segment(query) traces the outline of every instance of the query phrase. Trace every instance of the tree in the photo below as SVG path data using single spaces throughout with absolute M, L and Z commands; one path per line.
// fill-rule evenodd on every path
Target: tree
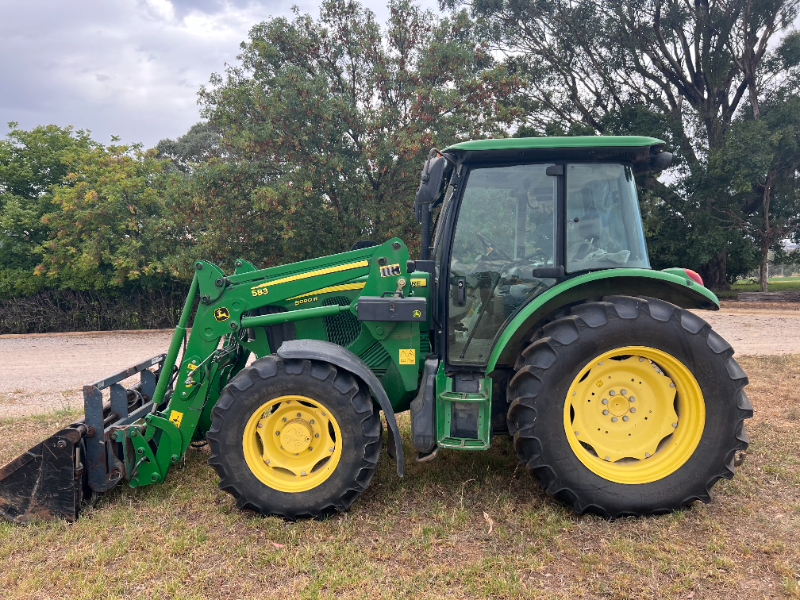
M 413 245 L 419 236 L 411 208 L 421 168 L 430 147 L 472 137 L 503 134 L 514 113 L 499 103 L 513 88 L 513 80 L 496 64 L 464 11 L 442 20 L 406 0 L 391 0 L 389 22 L 384 30 L 375 22 L 373 13 L 351 0 L 330 0 L 323 3 L 319 19 L 297 14 L 293 20 L 271 19 L 253 27 L 235 66 L 212 78 L 210 86 L 200 90 L 203 115 L 221 136 L 222 155 L 195 166 L 191 180 L 174 180 L 172 207 L 183 212 L 189 224 L 185 239 L 196 242 L 196 252 L 230 262 L 235 253 L 266 266 L 346 250 L 358 239 L 400 236 Z
M 784 68 L 769 49 L 776 36 L 790 27 L 797 14 L 800 0 L 706 0 L 692 3 L 675 0 L 604 0 L 557 0 L 549 3 L 535 0 L 474 0 L 470 6 L 499 48 L 507 53 L 507 64 L 526 79 L 519 100 L 529 113 L 525 124 L 540 131 L 555 127 L 566 130 L 578 122 L 600 133 L 640 132 L 634 126 L 646 120 L 670 142 L 682 163 L 677 178 L 694 177 L 688 188 L 707 195 L 697 199 L 703 208 L 717 200 L 715 187 L 701 183 L 706 173 L 708 155 L 725 146 L 725 137 L 744 101 L 756 119 L 766 87 L 781 76 Z M 713 233 L 723 243 L 712 256 L 704 256 L 707 282 L 716 287 L 725 285 L 726 258 L 732 235 L 721 230 Z M 647 184 L 666 204 L 678 200 L 682 182 L 669 187 L 652 180 Z
M 41 221 L 42 216 L 52 209 L 50 203 L 54 189 L 66 187 L 72 184 L 67 180 L 68 169 L 64 157 L 71 152 L 95 148 L 97 144 L 90 139 L 89 132 L 68 127 L 62 128 L 54 125 L 40 126 L 28 131 L 19 128 L 17 123 L 11 122 L 5 139 L 0 141 L 0 250 L 0 297 L 34 293 L 47 283 L 42 279 L 33 277 L 33 271 L 40 258 L 36 249 L 50 236 L 50 228 Z
M 712 168 L 720 182 L 729 182 L 730 202 L 718 209 L 723 213 L 720 218 L 745 231 L 756 243 L 760 252 L 760 289 L 764 292 L 768 291 L 768 259 L 770 250 L 779 251 L 783 240 L 794 237 L 800 232 L 800 97 L 796 88 L 788 85 L 773 96 L 763 100 L 757 113 L 746 111 L 733 123 L 725 145 L 711 157 Z
M 173 167 L 181 172 L 189 173 L 194 165 L 206 162 L 212 158 L 218 158 L 222 156 L 221 141 L 221 133 L 211 125 L 205 122 L 200 122 L 195 124 L 182 136 L 176 140 L 168 139 L 163 139 L 159 141 L 155 148 L 158 157 L 168 159 Z
M 163 233 L 163 200 L 158 185 L 163 165 L 155 156 L 155 151 L 143 151 L 140 145 L 95 145 L 91 147 L 74 149 L 63 158 L 69 171 L 65 179 L 68 185 L 53 189 L 50 210 L 40 220 L 50 231 L 49 238 L 41 243 L 38 250 L 42 258 L 34 273 L 56 279 L 62 287 L 77 290 L 93 289 L 102 290 L 118 288 L 129 282 L 152 285 L 162 282 L 169 277 L 168 261 L 169 247 Z

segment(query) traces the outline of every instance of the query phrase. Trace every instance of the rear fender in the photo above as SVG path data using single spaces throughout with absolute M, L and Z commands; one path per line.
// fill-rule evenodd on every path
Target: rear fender
M 614 269 L 584 274 L 564 281 L 524 305 L 500 334 L 490 356 L 486 371 L 490 375 L 497 367 L 512 366 L 527 333 L 550 314 L 572 304 L 589 300 L 599 300 L 605 296 L 615 295 L 644 296 L 658 298 L 687 309 L 719 310 L 719 301 L 712 292 L 688 278 L 672 273 L 642 269 Z
M 360 379 L 367 385 L 378 402 L 385 415 L 390 432 L 390 443 L 394 440 L 398 476 L 403 477 L 403 455 L 402 442 L 392 406 L 387 395 L 380 382 L 364 361 L 347 349 L 327 341 L 306 339 L 300 340 L 285 341 L 276 352 L 282 359 L 303 359 L 325 361 L 351 373 Z

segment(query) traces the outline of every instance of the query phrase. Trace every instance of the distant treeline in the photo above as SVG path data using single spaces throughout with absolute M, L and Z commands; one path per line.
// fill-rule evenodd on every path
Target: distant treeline
M 264 267 L 347 250 L 356 240 L 401 237 L 416 254 L 420 237 L 411 207 L 428 149 L 480 137 L 562 135 L 649 135 L 663 140 L 677 158 L 668 178 L 643 177 L 638 181 L 648 246 L 654 268 L 685 266 L 699 271 L 717 289 L 760 266 L 765 275 L 767 255 L 786 261 L 780 245 L 800 232 L 800 33 L 791 29 L 799 4 L 793 0 L 754 5 L 750 0 L 732 0 L 723 7 L 700 3 L 690 11 L 681 0 L 645 0 L 634 7 L 626 0 L 543 3 L 532 0 L 469 3 L 447 0 L 447 15 L 433 14 L 406 0 L 391 0 L 389 23 L 379 26 L 371 12 L 355 2 L 332 0 L 323 4 L 319 17 L 274 18 L 253 26 L 236 63 L 199 90 L 202 120 L 177 140 L 163 139 L 155 148 L 94 141 L 86 130 L 51 125 L 25 130 L 12 123 L 0 149 L 0 332 L 15 332 L 172 326 L 190 278 L 192 261 L 203 257 L 229 270 L 237 257 Z

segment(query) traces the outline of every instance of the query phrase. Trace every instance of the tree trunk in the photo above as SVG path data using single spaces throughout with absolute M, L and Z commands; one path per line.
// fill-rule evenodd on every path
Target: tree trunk
M 769 172 L 763 193 L 762 200 L 764 215 L 764 231 L 763 238 L 761 242 L 761 263 L 759 276 L 760 292 L 768 292 L 768 255 L 770 244 L 772 238 L 770 228 L 769 218 L 770 196 L 773 173 Z
M 727 248 L 723 248 L 721 252 L 711 259 L 699 267 L 699 273 L 703 280 L 706 287 L 713 290 L 730 290 L 726 277 Z
M 761 243 L 761 260 L 759 276 L 760 292 L 768 292 L 768 256 L 769 246 L 765 243 Z

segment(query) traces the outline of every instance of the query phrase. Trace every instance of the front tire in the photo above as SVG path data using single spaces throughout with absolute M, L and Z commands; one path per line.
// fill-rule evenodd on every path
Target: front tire
M 303 360 L 283 360 L 273 355 L 258 360 L 238 374 L 225 388 L 212 413 L 212 425 L 207 434 L 211 453 L 209 462 L 220 476 L 219 487 L 235 496 L 237 507 L 289 519 L 322 517 L 337 511 L 345 511 L 367 487 L 375 472 L 381 448 L 381 423 L 367 387 L 353 375 L 326 362 Z
M 547 324 L 520 355 L 509 388 L 509 428 L 518 456 L 541 486 L 551 495 L 571 505 L 577 513 L 594 512 L 607 518 L 663 513 L 682 508 L 697 500 L 710 501 L 709 490 L 719 478 L 732 478 L 736 452 L 748 448 L 744 419 L 752 417 L 752 408 L 744 390 L 748 377 L 732 357 L 733 349 L 698 316 L 661 300 L 618 296 L 574 306 L 570 315 Z

